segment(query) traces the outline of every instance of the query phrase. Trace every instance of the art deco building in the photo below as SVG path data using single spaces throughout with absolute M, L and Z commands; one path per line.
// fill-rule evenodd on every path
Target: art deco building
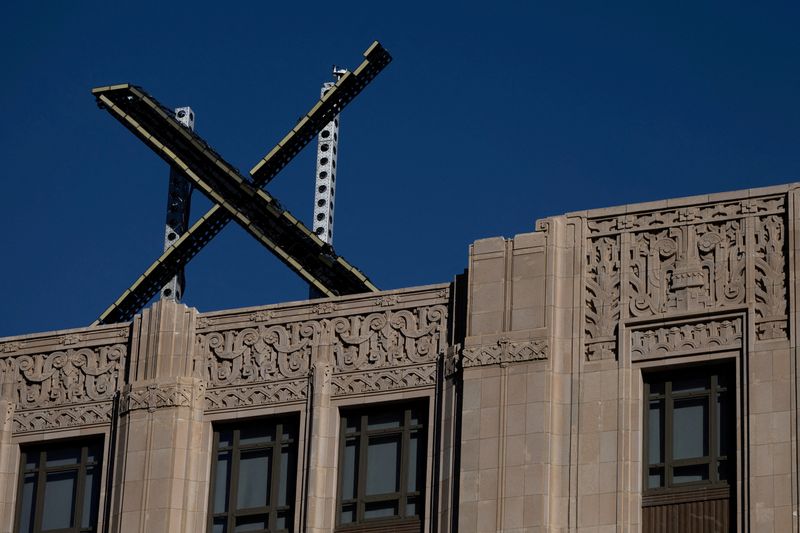
M 538 221 L 535 232 L 476 241 L 470 248 L 467 270 L 449 283 L 360 295 L 206 313 L 163 299 L 130 322 L 0 339 L 0 532 L 209 532 L 270 531 L 345 532 L 554 532 L 799 531 L 797 313 L 798 185 L 791 185 L 571 213 Z

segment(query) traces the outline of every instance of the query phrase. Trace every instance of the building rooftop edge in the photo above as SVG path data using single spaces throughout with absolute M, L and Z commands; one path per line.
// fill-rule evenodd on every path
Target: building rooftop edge
M 763 196 L 773 194 L 783 194 L 800 187 L 800 182 L 791 182 L 785 184 L 698 195 L 620 205 L 567 212 L 561 215 L 543 216 L 541 220 L 551 219 L 559 216 L 592 218 L 640 212 L 666 208 L 688 206 L 706 203 Z

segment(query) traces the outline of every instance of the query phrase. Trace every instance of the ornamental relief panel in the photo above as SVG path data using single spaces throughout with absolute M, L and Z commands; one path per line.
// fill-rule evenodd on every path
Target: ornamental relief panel
M 721 306 L 741 304 L 745 301 L 746 250 L 741 219 L 723 222 L 678 226 L 654 231 L 632 234 L 633 243 L 628 251 L 630 258 L 630 285 L 629 308 L 631 317 L 643 317 L 675 311 L 692 311 Z
M 585 294 L 584 302 L 585 320 L 584 326 L 587 359 L 591 360 L 611 358 L 615 357 L 617 327 L 620 315 L 620 254 L 619 235 L 601 237 L 590 242 L 586 259 Z
M 586 360 L 613 359 L 616 355 L 618 324 L 622 318 L 644 318 L 683 312 L 703 312 L 750 305 L 755 316 L 757 341 L 787 338 L 787 309 L 786 196 L 756 198 L 587 220 L 588 237 L 585 266 L 584 321 Z
M 306 321 L 281 325 L 260 325 L 255 327 L 202 334 L 197 334 L 197 343 L 204 360 L 204 376 L 207 380 L 209 388 L 240 385 L 260 382 L 303 377 L 307 375 L 312 354 L 319 342 L 322 325 L 319 321 Z
M 120 405 L 120 413 L 125 413 L 137 410 L 146 410 L 153 413 L 156 409 L 167 407 L 195 407 L 197 400 L 203 397 L 205 387 L 203 383 L 173 383 L 161 385 L 152 384 L 142 387 L 127 387 L 121 398 Z
M 329 323 L 333 337 L 332 348 L 335 366 L 334 372 L 345 372 L 403 365 L 428 363 L 435 361 L 437 357 L 444 354 L 446 347 L 446 329 L 447 309 L 443 304 L 406 310 L 386 311 L 331 319 Z
M 461 368 L 498 364 L 504 364 L 524 361 L 543 360 L 548 359 L 548 339 L 544 338 L 521 341 L 512 341 L 503 337 L 494 344 L 489 344 L 464 348 L 461 354 Z
M 205 406 L 206 410 L 212 411 L 268 404 L 301 401 L 307 399 L 308 385 L 307 379 L 300 379 L 258 384 L 238 387 L 229 387 L 207 390 L 205 394 Z
M 304 400 L 308 395 L 308 378 L 312 364 L 319 359 L 322 349 L 333 365 L 335 389 L 338 394 L 354 393 L 378 387 L 395 388 L 434 384 L 436 372 L 420 374 L 419 366 L 434 363 L 446 351 L 447 305 L 426 305 L 403 309 L 392 308 L 397 302 L 390 306 L 382 305 L 374 312 L 277 324 L 258 324 L 251 327 L 198 333 L 196 338 L 203 376 L 207 380 L 206 403 L 208 409 L 224 409 L 243 406 Z M 388 369 L 387 375 L 372 374 L 376 369 Z
M 89 425 L 108 424 L 111 420 L 113 405 L 112 400 L 103 402 L 73 405 L 69 407 L 15 411 L 13 415 L 13 433 L 20 433 L 58 429 Z
M 69 349 L 42 354 L 24 355 L 0 359 L 0 374 L 10 375 L 14 384 L 13 393 L 17 410 L 57 407 L 70 404 L 111 400 L 117 392 L 127 355 L 127 346 L 123 344 L 114 344 L 106 346 Z
M 756 218 L 754 263 L 755 275 L 755 298 L 756 334 L 758 339 L 780 339 L 787 338 L 787 289 L 785 279 L 785 273 L 787 265 L 785 248 L 787 243 L 784 217 L 777 215 Z
M 687 324 L 644 328 L 631 331 L 631 360 L 639 360 L 674 355 L 679 355 L 712 351 L 724 348 L 737 349 L 742 346 L 742 317 L 733 317 L 726 319 L 712 320 Z
M 431 386 L 435 384 L 437 367 L 435 363 L 417 366 L 407 366 L 394 369 L 385 369 L 347 374 L 333 374 L 332 379 L 332 394 L 336 396 L 402 389 L 418 387 Z

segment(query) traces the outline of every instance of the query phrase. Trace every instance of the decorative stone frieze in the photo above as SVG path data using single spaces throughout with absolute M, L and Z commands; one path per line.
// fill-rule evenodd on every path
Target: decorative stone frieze
M 687 312 L 708 312 L 746 305 L 749 279 L 755 296 L 756 341 L 787 338 L 786 195 L 781 195 L 587 219 L 588 232 L 585 271 L 585 353 L 588 360 L 614 358 L 620 310 L 624 308 L 628 317 L 643 318 Z
M 86 403 L 64 407 L 14 411 L 13 416 L 14 433 L 21 433 L 39 431 L 62 429 L 81 426 L 101 425 L 110 423 L 113 410 L 113 401 L 103 401 L 105 402 Z
M 387 295 L 377 298 L 375 301 L 375 305 L 379 307 L 391 307 L 398 304 L 400 301 L 400 297 L 397 295 Z
M 254 322 L 266 322 L 273 319 L 275 315 L 274 311 L 257 311 L 250 316 L 250 320 Z
M 202 374 L 208 384 L 205 399 L 207 409 L 216 410 L 304 400 L 308 394 L 310 368 L 322 357 L 332 365 L 332 392 L 337 395 L 435 385 L 437 360 L 447 351 L 447 290 L 436 287 L 435 291 L 414 291 L 408 299 L 393 294 L 362 299 L 359 305 L 346 301 L 335 304 L 328 302 L 298 308 L 252 311 L 233 322 L 231 327 L 222 329 L 221 324 L 231 319 L 219 316 L 215 329 L 206 322 L 204 329 L 198 330 L 196 340 Z M 291 316 L 303 317 L 297 320 L 286 320 Z
M 120 410 L 122 414 L 132 411 L 145 409 L 152 412 L 159 408 L 176 407 L 195 407 L 198 398 L 202 397 L 205 389 L 205 384 L 179 383 L 157 384 L 153 383 L 140 387 L 128 387 L 122 395 L 120 403 Z
M 15 378 L 15 401 L 19 410 L 60 406 L 66 404 L 107 400 L 112 398 L 116 392 L 127 351 L 126 345 L 115 344 L 108 346 L 70 349 L 43 354 L 23 355 L 2 360 L 0 364 L 5 366 L 5 372 L 11 371 Z
M 312 309 L 313 312 L 320 315 L 333 313 L 337 308 L 335 304 L 331 302 L 326 302 L 315 305 Z
M 238 387 L 228 387 L 212 389 L 208 389 L 205 394 L 205 405 L 207 410 L 211 411 L 280 403 L 302 401 L 307 398 L 308 390 L 308 383 L 307 379 L 301 379 L 257 384 Z
M 23 344 L 18 342 L 7 342 L 9 343 L 0 344 L 0 353 L 13 353 L 19 350 L 23 347 Z
M 486 344 L 478 346 L 467 347 L 462 350 L 461 359 L 461 366 L 464 368 L 497 364 L 501 364 L 535 360 L 543 360 L 548 358 L 548 340 L 545 338 L 522 341 L 512 341 L 502 337 L 493 344 Z
M 331 380 L 333 396 L 338 396 L 371 392 L 388 391 L 399 389 L 404 389 L 434 385 L 436 381 L 436 363 L 424 365 L 382 369 L 378 370 L 340 374 L 333 374 Z
M 214 388 L 302 377 L 307 375 L 313 350 L 317 348 L 323 325 L 318 321 L 304 321 L 287 324 L 262 325 L 240 329 L 206 333 L 197 335 L 198 347 L 205 360 L 205 375 L 209 388 Z
M 680 325 L 665 326 L 661 325 L 631 330 L 631 360 L 639 360 L 674 355 L 682 355 L 695 352 L 702 353 L 725 348 L 737 349 L 742 347 L 742 317 L 732 317 L 730 318 L 704 321 Z
M 0 349 L 0 381 L 10 385 L 9 398 L 14 405 L 13 420 L 14 432 L 20 433 L 105 424 L 110 423 L 114 399 L 123 382 L 128 346 L 120 341 L 128 339 L 129 325 L 121 326 L 93 328 L 66 334 L 53 333 L 26 337 L 24 341 L 16 340 L 4 343 Z
M 376 368 L 435 362 L 437 358 L 445 353 L 447 309 L 444 305 L 415 307 L 411 309 L 391 310 L 333 318 L 328 323 L 333 337 L 332 350 L 335 365 L 334 372 L 348 372 L 356 370 L 371 370 Z

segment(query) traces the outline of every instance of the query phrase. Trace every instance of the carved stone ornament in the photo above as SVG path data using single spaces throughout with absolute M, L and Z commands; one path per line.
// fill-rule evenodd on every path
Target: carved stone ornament
M 653 327 L 631 331 L 631 359 L 636 360 L 698 352 L 706 352 L 722 348 L 740 348 L 742 344 L 742 319 L 738 317 L 728 319 L 712 320 L 682 325 Z
M 616 342 L 617 326 L 620 314 L 620 259 L 619 236 L 605 237 L 590 241 L 589 249 L 586 260 L 585 325 L 585 338 L 588 360 L 614 358 L 616 351 Z
M 426 364 L 428 365 L 415 366 L 342 374 L 334 374 L 331 379 L 333 396 L 402 389 L 435 385 L 436 379 L 436 364 Z
M 757 338 L 762 340 L 787 338 L 787 301 L 786 280 L 786 239 L 784 219 L 777 215 L 756 218 L 755 239 L 755 256 L 754 260 L 755 276 L 755 294 L 756 302 L 755 309 Z
M 307 399 L 308 389 L 308 379 L 301 380 L 291 380 L 266 383 L 260 383 L 253 385 L 238 387 L 227 387 L 207 390 L 205 396 L 205 408 L 210 411 L 289 402 L 301 401 Z
M 434 384 L 428 378 L 436 375 L 418 369 L 423 365 L 435 364 L 446 349 L 447 306 L 443 305 L 430 305 L 404 309 L 386 309 L 372 313 L 355 313 L 351 315 L 268 325 L 260 324 L 245 328 L 197 334 L 198 351 L 203 361 L 203 374 L 208 383 L 205 402 L 209 409 L 224 409 L 247 405 L 256 405 L 303 400 L 307 394 L 307 382 L 311 366 L 317 359 L 317 353 L 322 347 L 332 356 L 334 380 L 338 385 L 334 389 L 338 394 L 357 393 L 384 386 L 390 389 Z M 386 373 L 373 374 L 380 369 L 387 369 Z
M 745 305 L 749 281 L 755 294 L 756 340 L 787 339 L 786 197 L 782 195 L 662 210 L 586 220 L 588 231 L 585 276 L 585 334 L 586 358 L 590 360 L 614 358 L 620 310 L 626 309 L 626 317 L 641 318 L 687 312 L 705 312 Z M 748 257 L 753 257 L 752 266 L 748 266 Z
M 336 372 L 348 372 L 356 370 L 371 370 L 376 368 L 431 363 L 445 353 L 447 309 L 444 305 L 433 305 L 401 310 L 376 312 L 367 314 L 333 318 L 329 323 L 333 339 L 332 348 Z
M 66 407 L 17 411 L 13 412 L 13 433 L 20 433 L 58 429 L 81 426 L 108 424 L 111 419 L 113 408 L 113 401 L 103 401 L 105 402 L 88 403 L 73 405 Z
M 469 347 L 462 349 L 461 364 L 463 368 L 479 366 L 537 360 L 543 360 L 548 358 L 548 340 L 544 338 L 525 341 L 511 341 L 502 337 L 494 344 Z
M 13 353 L 23 348 L 23 344 L 18 342 L 8 342 L 0 345 L 0 352 L 5 353 Z
M 247 328 L 197 335 L 200 353 L 205 355 L 205 375 L 209 388 L 244 385 L 253 383 L 305 377 L 308 372 L 312 351 L 318 344 L 322 326 L 318 321 L 304 321 L 287 324 L 266 326 L 262 325 Z
M 312 312 L 320 315 L 333 313 L 337 308 L 335 304 L 331 302 L 326 302 L 315 305 L 312 309 Z
M 0 357 L 0 381 L 12 383 L 13 423 L 14 431 L 21 433 L 109 423 L 111 419 L 113 400 L 119 389 L 128 349 L 126 344 L 114 344 L 68 348 L 45 352 L 20 355 L 12 355 L 27 346 L 22 343 L 6 343 L 2 352 L 10 355 Z M 44 341 L 45 347 L 74 346 L 87 341 L 87 335 L 71 334 Z M 120 337 L 119 332 L 111 332 L 115 339 Z
M 145 409 L 152 412 L 159 408 L 172 407 L 191 407 L 195 405 L 195 399 L 203 394 L 204 385 L 196 386 L 189 383 L 175 383 L 166 385 L 150 384 L 144 387 L 127 389 L 122 396 L 120 404 L 120 412 L 124 413 L 132 411 Z
M 400 297 L 397 295 L 388 295 L 377 298 L 374 304 L 379 307 L 392 307 L 400 302 Z
M 34 409 L 108 400 L 112 399 L 117 390 L 127 353 L 127 345 L 116 344 L 106 346 L 70 349 L 43 354 L 25 355 L 0 359 L 0 375 L 11 375 L 14 382 L 14 399 L 18 410 Z
M 265 322 L 270 320 L 275 317 L 275 312 L 270 310 L 266 311 L 258 311 L 250 315 L 250 320 L 254 322 Z

